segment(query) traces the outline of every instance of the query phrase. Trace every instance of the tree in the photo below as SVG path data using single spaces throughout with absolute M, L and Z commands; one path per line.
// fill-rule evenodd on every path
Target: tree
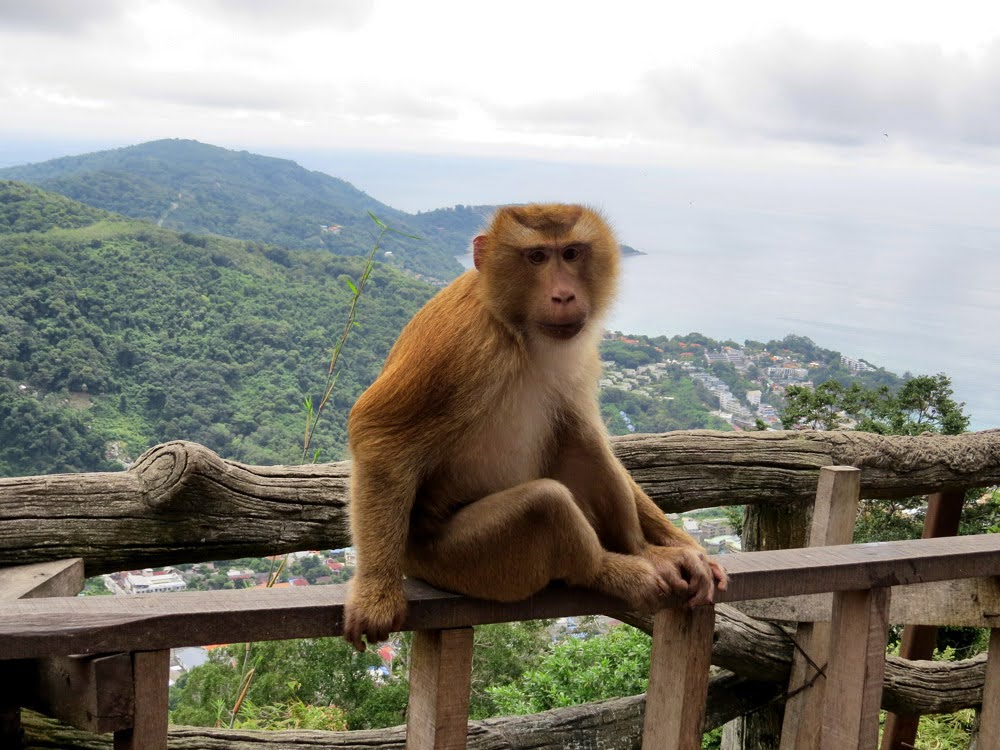
M 226 726 L 265 715 L 289 718 L 304 710 L 298 704 L 313 707 L 337 706 L 345 713 L 348 727 L 352 729 L 379 727 L 402 723 L 406 704 L 407 688 L 405 681 L 391 678 L 383 682 L 373 679 L 370 670 L 382 667 L 382 660 L 373 650 L 360 654 L 340 638 L 326 638 L 255 643 L 249 653 L 246 644 L 236 644 L 214 651 L 209 662 L 184 675 L 171 690 L 171 716 L 173 723 L 212 726 L 218 722 Z M 254 677 L 239 716 L 233 718 L 231 711 L 239 692 L 241 665 L 248 657 L 254 669 Z
M 493 687 L 489 691 L 501 712 L 527 714 L 609 698 L 640 694 L 646 690 L 650 663 L 650 638 L 633 627 L 619 626 L 602 636 L 580 640 L 571 638 L 557 645 L 514 683 Z
M 856 382 L 847 387 L 834 380 L 825 381 L 812 389 L 805 386 L 790 386 L 786 392 L 787 405 L 782 414 L 782 424 L 786 429 L 798 425 L 830 430 L 842 428 L 849 420 L 854 422 L 857 430 L 882 434 L 915 435 L 927 432 L 946 434 L 959 434 L 968 428 L 969 418 L 962 411 L 964 404 L 954 401 L 950 378 L 943 374 L 909 378 L 896 392 L 884 385 L 874 388 L 868 388 Z

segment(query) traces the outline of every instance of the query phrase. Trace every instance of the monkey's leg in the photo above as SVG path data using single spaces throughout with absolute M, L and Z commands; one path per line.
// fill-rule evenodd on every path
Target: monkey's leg
M 531 481 L 484 498 L 464 507 L 429 538 L 411 538 L 404 565 L 405 572 L 448 590 L 484 598 L 506 601 L 522 599 L 540 590 L 554 580 L 591 587 L 622 598 L 635 608 L 654 609 L 669 588 L 649 561 L 636 556 L 613 553 L 603 549 L 595 531 L 565 485 L 549 479 Z

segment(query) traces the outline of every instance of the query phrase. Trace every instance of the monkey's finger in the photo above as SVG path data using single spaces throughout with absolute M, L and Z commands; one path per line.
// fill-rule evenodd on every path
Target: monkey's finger
M 360 652 L 365 651 L 365 645 L 361 638 L 361 629 L 355 618 L 349 614 L 344 625 L 343 637 L 347 642 L 351 644 Z
M 675 564 L 658 566 L 658 571 L 661 577 L 668 586 L 672 593 L 685 594 L 689 589 L 689 584 L 682 575 L 679 565 Z
M 688 607 L 694 607 L 712 603 L 714 596 L 714 580 L 707 570 L 707 566 L 699 565 L 690 567 L 692 597 L 688 601 Z
M 355 631 L 350 633 L 345 631 L 344 638 L 347 642 L 353 645 L 357 651 L 362 652 L 366 651 L 366 645 L 362 639 L 360 632 Z
M 728 586 L 728 577 L 723 567 L 716 562 L 712 561 L 708 563 L 716 583 L 716 588 L 720 591 L 725 591 Z

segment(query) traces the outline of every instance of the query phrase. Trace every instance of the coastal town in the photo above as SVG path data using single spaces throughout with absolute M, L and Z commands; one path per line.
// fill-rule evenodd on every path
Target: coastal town
M 664 393 L 663 384 L 672 371 L 675 377 L 678 370 L 698 384 L 709 398 L 712 416 L 726 423 L 733 429 L 781 429 L 780 410 L 785 392 L 789 386 L 813 387 L 817 371 L 829 372 L 830 361 L 806 360 L 786 352 L 775 353 L 766 349 L 723 345 L 715 347 L 679 343 L 688 350 L 675 355 L 658 346 L 652 348 L 662 354 L 661 360 L 631 367 L 622 367 L 615 359 L 602 359 L 603 370 L 600 389 L 614 389 L 662 400 L 671 400 L 676 397 Z M 878 371 L 877 367 L 862 359 L 823 352 L 828 355 L 837 355 L 837 366 L 851 376 Z M 606 339 L 633 346 L 641 341 L 615 333 L 606 335 Z M 622 414 L 626 424 L 630 421 L 627 414 Z

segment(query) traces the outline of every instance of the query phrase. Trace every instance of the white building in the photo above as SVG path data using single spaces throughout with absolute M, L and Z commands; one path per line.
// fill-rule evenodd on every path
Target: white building
M 132 571 L 126 574 L 123 581 L 126 592 L 133 594 L 145 594 L 183 591 L 187 588 L 186 583 L 177 571 L 170 568 L 155 572 L 148 568 L 141 571 Z

